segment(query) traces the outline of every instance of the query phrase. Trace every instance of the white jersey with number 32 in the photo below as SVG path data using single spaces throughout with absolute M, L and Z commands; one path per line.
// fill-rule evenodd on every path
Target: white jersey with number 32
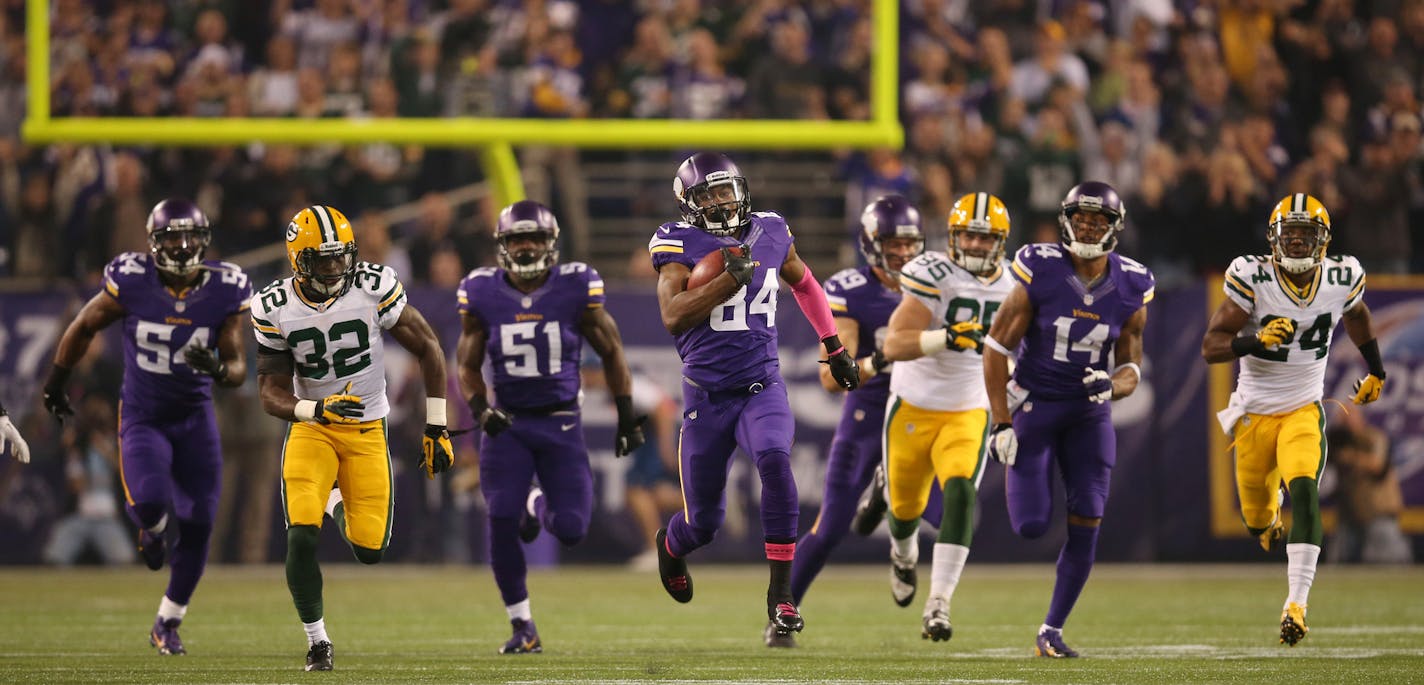
M 1325 370 L 1333 331 L 1344 313 L 1362 300 L 1365 283 L 1365 273 L 1358 260 L 1350 256 L 1331 256 L 1323 259 L 1306 288 L 1296 288 L 1268 256 L 1243 256 L 1233 260 L 1226 273 L 1224 288 L 1225 295 L 1251 316 L 1241 335 L 1254 335 L 1271 319 L 1288 318 L 1296 322 L 1294 335 L 1275 350 L 1242 357 L 1237 388 L 1232 397 L 1232 406 L 1253 414 L 1280 414 L 1322 400 Z
M 365 408 L 360 420 L 369 421 L 383 418 L 390 412 L 385 390 L 382 331 L 395 325 L 406 305 L 405 291 L 392 268 L 361 261 L 357 268 L 351 288 L 339 298 L 322 306 L 307 301 L 291 277 L 276 281 L 254 294 L 251 305 L 255 337 L 260 345 L 270 349 L 291 352 L 295 361 L 294 390 L 299 399 L 319 400 L 342 391 L 348 381 L 352 383 L 350 393 L 362 398 Z

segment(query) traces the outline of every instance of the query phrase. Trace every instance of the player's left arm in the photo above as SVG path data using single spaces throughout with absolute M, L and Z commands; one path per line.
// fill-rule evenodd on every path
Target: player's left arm
M 1357 304 L 1344 312 L 1342 317 L 1345 329 L 1352 342 L 1357 345 L 1367 365 L 1368 373 L 1364 378 L 1357 380 L 1354 386 L 1355 394 L 1352 399 L 1355 404 L 1367 404 L 1378 399 L 1382 391 L 1386 375 L 1377 341 L 1372 326 L 1372 318 L 1366 303 L 1361 299 Z
M 446 427 L 448 423 L 445 395 L 446 381 L 445 356 L 434 330 L 414 305 L 406 303 L 395 324 L 388 329 L 400 345 L 418 359 L 427 396 L 426 403 L 427 420 L 422 446 L 421 464 L 429 477 L 449 469 L 453 462 L 453 450 Z
M 853 390 L 860 385 L 860 371 L 840 339 L 828 301 L 820 283 L 816 280 L 809 267 L 799 257 L 793 245 L 789 245 L 786 259 L 779 269 L 779 276 L 791 286 L 798 305 L 812 326 L 823 345 L 828 357 L 826 362 L 833 378 L 846 390 Z
M 613 396 L 618 415 L 617 434 L 615 440 L 615 454 L 621 458 L 642 446 L 646 440 L 641 427 L 648 417 L 636 415 L 632 400 L 632 379 L 623 348 L 620 332 L 614 319 L 603 306 L 589 306 L 582 315 L 579 324 L 581 333 L 602 360 L 605 378 L 610 392 Z
M 229 315 L 224 321 L 218 333 L 218 353 L 215 357 L 209 348 L 195 346 L 184 349 L 185 360 L 193 370 L 203 373 L 212 377 L 215 383 L 224 387 L 238 387 L 245 381 L 246 359 L 243 340 L 250 321 L 250 313 L 246 308 Z
M 846 352 L 854 359 L 858 352 L 859 322 L 851 317 L 837 316 L 834 321 L 837 334 L 845 346 Z M 875 375 L 888 363 L 882 354 L 878 352 L 861 360 L 857 365 L 862 383 Z M 823 388 L 832 393 L 842 392 L 846 389 L 834 378 L 828 363 L 819 367 L 819 377 Z M 823 347 L 819 354 L 822 361 L 828 360 L 828 353 Z
M 1117 400 L 1130 396 L 1138 386 L 1141 380 L 1142 338 L 1147 318 L 1147 305 L 1142 305 L 1121 327 L 1114 351 L 1115 359 L 1115 367 L 1112 376 L 1112 399 Z

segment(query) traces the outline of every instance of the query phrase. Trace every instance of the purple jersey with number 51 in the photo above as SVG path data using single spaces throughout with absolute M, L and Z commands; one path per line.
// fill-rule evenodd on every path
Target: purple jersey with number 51
M 661 225 L 648 245 L 653 266 L 658 269 L 669 263 L 680 263 L 691 269 L 709 252 L 742 243 L 750 247 L 755 269 L 750 282 L 713 310 L 708 319 L 677 335 L 676 346 L 683 363 L 683 375 L 705 390 L 714 391 L 746 386 L 779 374 L 777 343 L 775 325 L 780 267 L 788 256 L 793 240 L 785 219 L 773 212 L 754 212 L 741 238 L 716 236 L 684 222 L 672 222 Z
M 247 275 L 235 264 L 206 259 L 198 284 L 182 292 L 174 292 L 160 282 L 151 254 L 132 252 L 115 257 L 104 270 L 104 289 L 126 312 L 123 318 L 124 377 L 121 395 L 126 419 L 135 416 L 165 416 L 187 413 L 197 405 L 210 400 L 212 379 L 207 375 L 195 373 L 186 365 L 183 350 L 191 345 L 216 350 L 221 327 L 229 316 L 246 311 L 252 294 Z
M 1033 395 L 1045 399 L 1080 399 L 1087 396 L 1082 380 L 1088 367 L 1111 371 L 1113 348 L 1123 323 L 1154 297 L 1154 277 L 1144 265 L 1115 253 L 1108 253 L 1107 273 L 1089 288 L 1076 275 L 1069 255 L 1056 242 L 1024 245 L 1015 255 L 1011 271 L 1014 277 L 1027 291 L 1036 314 L 1024 338 L 1014 376 L 1015 380 Z

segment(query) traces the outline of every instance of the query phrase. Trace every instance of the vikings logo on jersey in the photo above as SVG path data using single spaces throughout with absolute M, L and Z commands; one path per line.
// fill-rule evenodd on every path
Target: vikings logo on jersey
M 125 371 L 122 395 L 126 412 L 158 411 L 209 400 L 211 396 L 211 377 L 194 372 L 186 365 L 183 352 L 188 346 L 199 346 L 216 350 L 219 332 L 227 317 L 246 310 L 251 291 L 247 276 L 237 265 L 213 260 L 204 261 L 195 268 L 205 269 L 196 285 L 177 293 L 164 286 L 158 275 L 160 265 L 152 254 L 129 252 L 114 258 L 104 270 L 104 290 L 126 310 L 124 321 L 124 347 Z
M 709 252 L 741 243 L 749 246 L 755 269 L 751 281 L 714 309 L 707 320 L 677 335 L 676 342 L 686 377 L 708 390 L 745 386 L 779 372 L 775 324 L 780 268 L 787 258 L 793 239 L 785 219 L 773 212 L 753 212 L 741 238 L 714 235 L 685 222 L 664 223 L 649 242 L 649 251 L 655 269 L 674 262 L 692 268 Z
M 579 372 L 582 344 L 580 322 L 587 310 L 603 306 L 605 299 L 603 280 L 594 269 L 581 262 L 569 262 L 553 266 L 546 282 L 533 292 L 524 293 L 507 282 L 501 269 L 486 267 L 472 270 L 461 283 L 457 293 L 459 311 L 476 317 L 488 327 L 487 352 L 491 360 L 494 374 L 493 386 L 499 406 L 511 409 L 528 409 L 571 403 L 576 400 L 580 385 Z
M 1083 376 L 1085 367 L 1110 371 L 1112 349 L 1123 323 L 1154 297 L 1154 277 L 1145 265 L 1115 253 L 1108 253 L 1107 273 L 1089 288 L 1079 280 L 1063 244 L 1037 243 L 1024 246 L 1017 252 L 1011 266 L 1011 274 L 1027 291 L 1035 310 L 1035 317 L 1026 334 L 1014 377 L 1023 387 L 1035 395 L 1046 399 L 1074 399 L 1083 397 Z

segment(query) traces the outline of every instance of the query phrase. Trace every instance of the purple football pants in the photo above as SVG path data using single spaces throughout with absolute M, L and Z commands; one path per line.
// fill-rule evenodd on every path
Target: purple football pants
M 667 529 L 668 548 L 675 556 L 683 556 L 711 541 L 725 519 L 725 489 L 732 456 L 738 445 L 750 455 L 762 482 L 761 517 L 765 537 L 769 540 L 794 541 L 798 524 L 798 495 L 791 469 L 789 453 L 794 436 L 794 421 L 784 383 L 775 377 L 755 392 L 745 389 L 709 392 L 684 381 L 684 413 L 679 452 L 681 485 L 685 508 L 670 519 Z
M 1102 518 L 1109 489 L 1111 471 L 1116 459 L 1116 437 L 1111 423 L 1110 404 L 1093 404 L 1086 400 L 1046 400 L 1031 398 L 1014 417 L 1013 424 L 1019 443 L 1015 465 L 1006 472 L 1006 492 L 1011 526 L 1020 536 L 1037 538 L 1047 532 L 1052 512 L 1052 470 L 1055 464 L 1064 482 L 1067 513 L 1088 518 Z

